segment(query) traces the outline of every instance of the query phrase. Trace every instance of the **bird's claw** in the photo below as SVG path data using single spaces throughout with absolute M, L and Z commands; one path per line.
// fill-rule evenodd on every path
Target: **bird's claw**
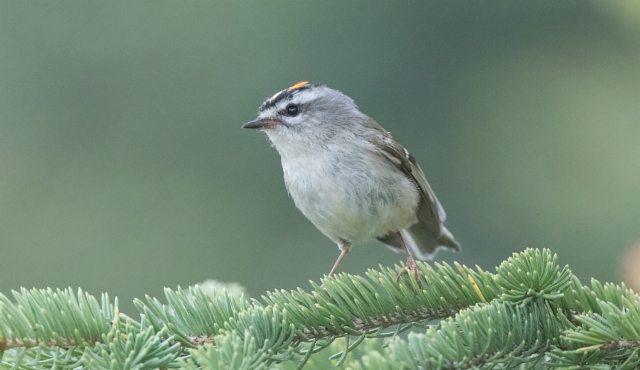
M 419 279 L 420 273 L 416 264 L 414 260 L 412 259 L 408 259 L 407 261 L 407 265 L 401 269 L 398 273 L 396 281 L 399 282 L 400 278 L 404 275 L 412 274 L 416 281 L 417 282 L 421 281 Z

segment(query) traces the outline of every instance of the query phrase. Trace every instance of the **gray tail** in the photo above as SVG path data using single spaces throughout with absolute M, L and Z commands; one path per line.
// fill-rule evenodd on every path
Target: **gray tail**
M 392 232 L 382 237 L 377 238 L 379 241 L 385 244 L 391 249 L 396 252 L 403 252 L 403 242 L 407 247 L 412 256 L 421 260 L 429 260 L 433 259 L 438 251 L 443 248 L 459 251 L 460 245 L 451 234 L 444 226 L 440 226 L 440 234 L 437 238 L 433 234 L 424 224 L 418 223 L 408 228 L 400 231 L 401 239 L 397 232 Z
M 439 250 L 443 248 L 459 251 L 460 246 L 448 229 L 442 225 L 440 225 L 440 235 L 437 236 L 422 223 L 417 223 L 407 229 L 401 230 L 401 234 L 408 248 L 414 257 L 423 260 L 429 260 L 433 259 Z

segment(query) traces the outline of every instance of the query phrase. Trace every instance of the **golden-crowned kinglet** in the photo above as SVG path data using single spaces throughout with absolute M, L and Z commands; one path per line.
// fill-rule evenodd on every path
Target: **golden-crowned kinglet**
M 262 129 L 280 154 L 286 186 L 297 207 L 320 231 L 337 244 L 341 252 L 329 274 L 333 275 L 341 261 L 354 243 L 377 239 L 395 251 L 407 253 L 407 269 L 417 275 L 417 270 L 413 256 L 425 260 L 433 258 L 439 248 L 459 249 L 459 244 L 443 225 L 446 215 L 417 162 L 385 129 L 359 110 L 353 100 L 339 91 L 324 86 L 301 82 L 277 93 L 262 104 L 256 120 L 243 124 L 243 128 Z

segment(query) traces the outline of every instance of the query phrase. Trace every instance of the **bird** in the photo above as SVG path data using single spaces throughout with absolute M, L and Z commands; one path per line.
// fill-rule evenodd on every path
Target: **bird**
M 406 266 L 399 272 L 398 276 L 411 272 L 417 279 L 419 274 L 415 259 L 431 260 L 439 249 L 459 250 L 461 246 L 444 224 L 446 214 L 415 158 L 374 120 L 360 111 L 353 99 L 339 91 L 326 86 L 302 81 L 273 95 L 262 103 L 256 119 L 241 125 L 246 129 L 257 129 L 263 131 L 280 155 L 286 188 L 295 205 L 314 226 L 338 246 L 340 253 L 328 276 L 333 276 L 353 245 L 376 239 L 394 251 L 407 253 Z

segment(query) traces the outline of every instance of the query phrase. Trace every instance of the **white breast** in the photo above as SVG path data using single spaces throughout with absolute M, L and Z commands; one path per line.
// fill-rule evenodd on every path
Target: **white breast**
M 419 194 L 414 184 L 389 162 L 366 145 L 346 151 L 344 143 L 338 141 L 315 148 L 309 148 L 295 156 L 282 155 L 282 163 L 286 186 L 296 205 L 309 220 L 321 231 L 336 243 L 341 239 L 351 242 L 360 242 L 384 235 L 391 231 L 403 229 L 417 222 L 415 213 L 419 198 Z M 353 146 L 353 141 L 347 145 Z

